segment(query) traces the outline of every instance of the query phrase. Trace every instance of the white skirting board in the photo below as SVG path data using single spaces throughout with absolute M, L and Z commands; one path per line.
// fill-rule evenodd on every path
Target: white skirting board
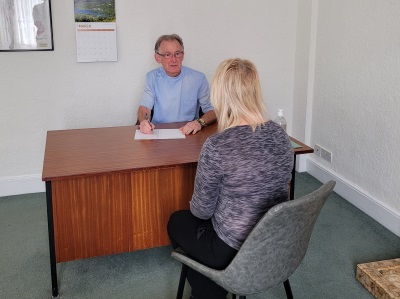
M 32 175 L 25 175 L 9 177 L 4 177 L 0 178 L 0 197 L 5 196 L 17 195 L 24 194 L 32 193 L 45 192 L 45 184 L 41 178 L 41 174 L 36 174 Z
M 325 168 L 312 158 L 307 158 L 307 172 L 314 177 L 323 183 L 324 183 L 330 180 L 335 180 L 336 184 L 334 191 L 362 211 L 378 222 L 392 232 L 398 236 L 400 236 L 400 215 L 392 210 L 383 203 L 376 199 L 370 196 L 364 191 L 339 175 Z

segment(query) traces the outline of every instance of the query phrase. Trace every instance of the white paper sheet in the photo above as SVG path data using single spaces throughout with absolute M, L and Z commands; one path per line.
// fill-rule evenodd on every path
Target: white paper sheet
M 152 134 L 145 134 L 140 131 L 141 130 L 136 130 L 134 139 L 136 140 L 151 139 L 180 139 L 185 138 L 185 135 L 178 129 L 154 129 Z

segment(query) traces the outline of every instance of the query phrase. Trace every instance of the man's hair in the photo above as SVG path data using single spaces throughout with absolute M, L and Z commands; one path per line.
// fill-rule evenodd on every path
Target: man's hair
M 259 78 L 257 70 L 254 64 L 248 60 L 237 58 L 223 61 L 218 67 L 212 81 L 211 88 L 211 102 L 215 110 L 218 121 L 218 127 L 220 131 L 239 125 L 244 121 L 248 123 L 254 131 L 259 126 L 265 122 L 267 118 L 267 111 L 263 100 Z
M 179 35 L 175 34 L 170 34 L 168 35 L 164 35 L 160 36 L 156 42 L 154 50 L 155 50 L 155 53 L 158 53 L 159 48 L 161 43 L 164 41 L 171 41 L 176 40 L 181 45 L 182 51 L 184 51 L 184 47 L 182 39 Z

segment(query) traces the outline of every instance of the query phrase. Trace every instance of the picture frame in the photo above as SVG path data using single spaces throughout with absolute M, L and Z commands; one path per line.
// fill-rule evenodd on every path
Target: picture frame
M 51 0 L 0 0 L 0 52 L 38 51 L 54 51 L 51 5 Z

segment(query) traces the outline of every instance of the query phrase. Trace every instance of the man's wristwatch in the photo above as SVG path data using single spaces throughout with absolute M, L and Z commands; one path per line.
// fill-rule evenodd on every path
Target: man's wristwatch
M 207 126 L 205 122 L 202 118 L 198 118 L 200 119 L 197 119 L 197 121 L 201 126 L 202 128 Z

